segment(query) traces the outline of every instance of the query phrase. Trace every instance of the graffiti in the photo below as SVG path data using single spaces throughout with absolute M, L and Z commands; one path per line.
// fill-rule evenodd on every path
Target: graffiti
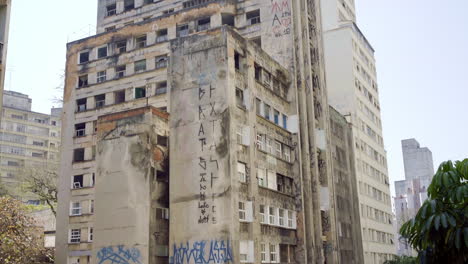
M 219 240 L 213 240 L 211 241 L 196 241 L 191 244 L 188 242 L 184 244 L 182 242 L 178 247 L 175 243 L 173 246 L 173 256 L 170 256 L 169 263 L 172 264 L 184 264 L 188 263 L 205 264 L 228 263 L 233 263 L 232 250 L 229 241 Z
M 141 264 L 142 262 L 140 261 L 141 255 L 139 249 L 135 248 L 126 248 L 122 245 L 115 247 L 110 246 L 102 248 L 97 254 L 98 264 Z
M 272 31 L 275 37 L 282 37 L 280 36 L 291 34 L 291 21 L 292 23 L 291 14 L 291 9 L 289 5 L 289 0 L 279 0 L 281 1 L 273 0 L 271 6 L 271 12 L 273 15 L 272 27 Z

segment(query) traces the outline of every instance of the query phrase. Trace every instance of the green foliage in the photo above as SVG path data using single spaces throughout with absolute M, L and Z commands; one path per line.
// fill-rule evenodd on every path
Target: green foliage
M 5 264 L 29 264 L 33 263 L 38 264 L 53 263 L 53 251 L 44 247 L 44 242 L 42 230 L 36 227 L 33 219 L 27 216 L 27 212 L 21 202 L 7 196 L 0 197 L 0 263 Z
M 400 230 L 401 235 L 406 238 L 413 248 L 419 252 L 418 257 L 423 263 L 466 263 L 468 259 L 468 159 L 453 163 L 450 161 L 444 162 L 440 165 L 437 172 L 434 176 L 428 190 L 428 198 L 413 219 L 403 224 Z
M 397 256 L 392 260 L 388 260 L 383 263 L 386 264 L 416 264 L 418 263 L 416 258 L 415 257 L 403 256 Z

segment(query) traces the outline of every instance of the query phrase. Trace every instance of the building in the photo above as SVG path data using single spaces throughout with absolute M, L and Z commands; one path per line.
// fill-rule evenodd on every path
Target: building
M 411 255 L 416 256 L 416 252 L 410 247 L 404 238 L 401 238 L 398 231 L 403 223 L 414 217 L 423 203 L 427 198 L 427 189 L 431 182 L 434 173 L 432 153 L 427 147 L 421 148 L 419 143 L 414 139 L 402 140 L 402 147 L 405 172 L 405 180 L 395 181 L 395 196 L 394 200 L 396 216 L 396 235 L 398 239 L 397 248 L 397 255 Z
M 365 259 L 365 263 L 381 263 L 393 256 L 396 252 L 392 223 L 392 213 L 386 156 L 383 140 L 379 98 L 374 53 L 374 49 L 356 24 L 354 1 L 350 0 L 333 1 L 323 0 L 321 6 L 323 22 L 324 50 L 328 96 L 328 103 L 345 116 L 353 127 L 353 135 L 356 170 L 361 216 L 361 222 Z
M 61 108 L 52 108 L 50 114 L 39 113 L 31 111 L 32 99 L 28 95 L 12 91 L 3 91 L 3 106 L 0 130 L 0 167 L 1 181 L 11 187 L 15 187 L 20 179 L 20 174 L 26 170 L 45 168 L 48 165 L 57 167 L 59 163 L 59 155 L 61 123 Z
M 10 17 L 11 5 L 11 0 L 1 0 L 0 3 L 0 111 L 2 108 L 3 99 L 2 99 L 5 81 L 6 65 L 7 52 Z M 0 118 L 1 121 L 1 115 Z
M 117 259 L 130 263 L 336 263 L 354 247 L 359 252 L 360 243 L 348 243 L 354 233 L 343 213 L 338 213 L 334 175 L 330 139 L 328 105 L 324 83 L 319 6 L 315 1 L 173 1 L 112 1 L 99 1 L 97 35 L 68 44 L 64 101 L 63 135 L 56 245 L 56 263 L 95 263 Z M 164 131 L 160 136 L 169 136 L 169 171 L 159 169 L 157 155 L 140 155 L 159 148 L 157 133 L 149 128 Z M 167 129 L 160 117 L 163 112 L 170 113 Z M 359 263 L 359 253 L 352 256 Z M 350 141 L 342 141 L 344 149 Z M 144 137 L 157 139 L 144 141 Z

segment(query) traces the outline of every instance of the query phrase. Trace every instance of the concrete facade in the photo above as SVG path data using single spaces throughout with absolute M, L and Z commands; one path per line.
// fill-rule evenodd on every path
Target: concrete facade
M 324 32 L 324 49 L 329 103 L 343 115 L 353 126 L 353 135 L 357 182 L 359 191 L 362 234 L 365 258 L 365 263 L 382 263 L 393 256 L 396 252 L 392 221 L 392 213 L 386 156 L 386 152 L 384 147 L 379 98 L 374 55 L 374 50 L 356 24 L 354 2 L 346 0 L 338 1 L 321 0 Z
M 352 256 L 359 264 L 359 243 L 338 242 L 339 228 L 351 229 L 338 211 L 333 167 L 322 49 L 320 7 L 315 1 L 141 1 L 105 1 L 98 3 L 98 35 L 68 44 L 64 105 L 62 159 L 57 228 L 57 263 L 102 263 L 103 256 L 124 257 L 127 263 L 338 263 L 352 245 L 357 248 Z M 120 182 L 105 181 L 103 171 L 114 169 L 111 162 L 133 154 L 129 146 L 143 142 L 120 137 L 116 143 L 107 142 L 99 135 L 100 117 L 135 110 L 147 105 L 169 112 L 170 155 L 168 215 L 170 232 L 167 240 L 163 234 L 157 245 L 152 242 L 152 222 L 146 219 L 155 215 L 148 208 L 157 205 L 142 188 L 150 183 L 129 181 L 134 172 L 137 179 L 144 175 L 129 160 L 115 166 Z M 131 215 L 141 211 L 142 215 L 131 221 L 129 217 L 114 217 L 122 210 L 121 215 Z M 141 208 L 130 210 L 135 201 L 141 201 Z M 86 238 L 91 227 L 93 231 L 93 242 Z M 157 248 L 160 259 L 149 255 Z M 108 182 L 105 188 L 98 188 L 101 180 Z M 124 200 L 110 199 L 119 195 L 121 190 Z M 99 152 L 104 146 L 110 149 L 107 154 Z M 96 205 L 96 212 L 89 210 L 91 204 Z M 98 220 L 101 209 L 105 220 Z M 125 201 L 128 195 L 132 203 Z
M 2 100 L 5 81 L 6 66 L 7 50 L 8 44 L 9 26 L 10 20 L 11 4 L 11 0 L 1 0 L 0 3 L 0 110 L 2 109 L 3 99 Z M 2 117 L 0 115 L 0 122 Z
M 397 255 L 409 255 L 416 256 L 416 252 L 409 246 L 405 239 L 401 238 L 398 232 L 402 224 L 414 217 L 427 197 L 427 189 L 431 182 L 434 174 L 432 152 L 426 147 L 421 148 L 418 142 L 414 139 L 402 140 L 402 148 L 405 173 L 405 180 L 395 181 L 395 191 L 396 195 L 394 199 L 396 218 L 396 235 L 398 239 L 397 250 Z
M 51 114 L 44 114 L 31 111 L 32 99 L 24 94 L 12 91 L 3 91 L 3 107 L 0 131 L 0 166 L 1 170 L 0 175 L 2 182 L 9 185 L 12 189 L 16 188 L 21 173 L 27 170 L 49 166 L 57 167 L 59 163 L 60 155 L 59 156 L 61 123 L 61 108 L 55 108 L 51 109 Z

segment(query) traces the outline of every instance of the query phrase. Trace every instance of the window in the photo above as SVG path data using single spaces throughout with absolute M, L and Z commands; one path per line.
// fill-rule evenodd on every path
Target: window
M 134 64 L 134 71 L 136 72 L 145 71 L 146 69 L 146 60 L 144 59 L 142 60 L 136 61 Z
M 293 211 L 288 210 L 287 212 L 288 214 L 288 226 L 289 228 L 293 228 L 293 221 L 295 221 L 293 217 Z
M 274 109 L 273 111 L 274 123 L 277 125 L 279 125 L 280 114 L 278 110 Z
M 164 15 L 169 14 L 174 12 L 174 8 L 170 8 L 172 9 L 164 10 L 163 13 Z
M 268 262 L 267 256 L 268 252 L 267 254 L 267 248 L 265 243 L 261 243 L 260 246 L 261 262 L 264 263 Z
M 265 213 L 265 207 L 264 205 L 260 205 L 259 209 L 260 213 L 260 223 L 266 224 L 267 223 Z
M 161 146 L 166 147 L 168 146 L 168 138 L 167 136 L 157 135 L 157 144 Z
M 163 42 L 168 40 L 168 33 L 167 29 L 162 29 L 157 32 L 156 42 Z
M 124 10 L 127 11 L 132 9 L 136 7 L 135 6 L 134 0 L 124 0 Z
M 189 28 L 188 24 L 183 24 L 185 25 L 178 25 L 176 31 L 177 37 L 181 37 L 186 36 L 189 34 Z
M 243 90 L 242 90 L 238 88 L 236 88 L 236 100 L 237 106 L 239 106 L 243 108 L 245 108 L 244 97 Z
M 278 259 L 277 245 L 271 244 L 270 245 L 270 262 L 273 263 L 279 262 Z
M 108 53 L 108 47 L 106 46 L 102 47 L 99 47 L 97 51 L 97 57 L 100 58 L 107 57 Z
M 210 28 L 210 17 L 206 18 L 200 19 L 197 21 L 197 31 L 201 31 L 206 30 Z
M 33 140 L 33 145 L 38 146 L 44 146 L 44 142 L 34 141 Z
M 244 220 L 245 222 L 246 218 L 246 212 L 245 203 L 239 201 L 238 206 L 239 204 L 239 220 Z
M 282 146 L 283 148 L 283 159 L 289 162 L 291 162 L 291 150 L 289 146 L 284 145 Z
M 76 137 L 80 137 L 85 136 L 85 123 L 78 123 L 80 124 L 75 124 L 75 128 L 76 134 L 75 132 Z
M 138 48 L 142 48 L 146 46 L 146 43 L 147 39 L 146 35 L 142 35 L 144 36 L 140 36 L 136 38 L 136 47 Z
M 271 78 L 271 74 L 269 73 L 270 72 L 264 71 L 263 76 L 263 84 L 268 87 L 270 87 Z
M 93 227 L 89 227 L 88 232 L 88 242 L 92 242 L 93 240 Z
M 101 95 L 96 95 L 95 98 L 95 108 L 100 108 L 105 106 L 105 94 L 99 94 Z
M 262 168 L 257 168 L 257 176 L 259 183 L 258 181 L 259 186 L 266 187 L 267 185 L 266 170 Z
M 32 157 L 42 158 L 44 156 L 43 153 L 33 152 L 31 154 Z
M 256 142 L 257 148 L 261 150 L 265 150 L 265 136 L 261 134 L 257 134 Z
M 79 55 L 79 62 L 80 64 L 85 63 L 89 61 L 89 51 L 83 51 L 85 52 L 81 52 Z
M 82 214 L 82 212 L 81 203 L 79 202 L 71 202 L 70 215 L 73 216 L 77 216 Z
M 153 0 L 144 0 L 144 4 L 149 4 L 153 3 Z
M 87 101 L 87 99 L 85 98 L 81 99 L 79 99 L 75 102 L 77 102 L 77 112 L 79 112 L 86 111 L 87 109 L 86 105 Z
M 255 75 L 255 80 L 260 81 L 261 81 L 261 75 L 262 69 L 259 65 L 255 64 L 254 63 Z
M 117 53 L 122 53 L 126 52 L 127 44 L 127 40 L 124 40 L 116 42 L 116 47 Z
M 115 67 L 115 74 L 116 78 L 120 78 L 125 76 L 126 69 L 126 65 L 123 65 Z
M 261 115 L 261 107 L 262 103 L 260 99 L 258 98 L 256 98 L 256 113 L 257 115 Z
M 281 226 L 285 226 L 285 222 L 284 217 L 285 217 L 284 213 L 284 209 L 281 209 L 281 207 L 278 211 L 279 218 L 278 216 L 279 221 L 279 225 Z
M 114 30 L 117 28 L 114 26 L 109 26 L 111 27 L 106 27 L 105 30 L 105 32 L 109 32 Z
M 280 142 L 276 141 L 274 142 L 275 150 L 275 156 L 279 158 L 283 157 L 282 156 L 282 144 Z
M 84 75 L 82 75 L 78 77 L 78 88 L 80 88 L 84 87 L 88 85 L 88 75 L 86 74 Z
M 271 154 L 275 153 L 273 151 L 273 147 L 272 142 L 273 140 L 269 138 L 266 138 L 266 152 L 270 153 Z
M 158 83 L 156 89 L 155 93 L 156 95 L 165 94 L 167 91 L 167 82 L 166 81 Z
M 282 118 L 283 126 L 284 129 L 287 129 L 287 123 L 288 117 L 286 115 L 282 114 Z
M 107 16 L 111 16 L 116 14 L 116 5 L 115 3 L 113 4 L 107 5 L 106 8 L 106 12 L 107 10 L 106 14 Z
M 90 213 L 93 214 L 94 212 L 94 200 L 90 200 Z M 93 175 L 94 177 L 94 174 Z
M 270 105 L 269 105 L 265 103 L 264 104 L 264 117 L 269 120 L 270 120 L 270 109 L 271 109 Z
M 234 27 L 235 25 L 235 19 L 234 15 L 230 14 L 221 14 L 222 25 L 226 25 Z
M 167 67 L 168 58 L 167 55 L 163 55 L 165 56 L 159 56 L 155 58 L 156 68 L 156 69 L 165 68 Z
M 136 87 L 135 90 L 135 99 L 146 97 L 146 88 L 144 87 Z
M 239 53 L 235 52 L 234 55 L 235 69 L 239 70 L 240 68 L 240 57 Z
M 237 169 L 240 183 L 241 182 L 246 183 L 247 179 L 246 178 L 246 165 L 243 163 L 238 162 L 237 165 Z
M 121 103 L 125 102 L 125 90 L 120 90 L 122 91 L 118 91 L 114 92 L 114 100 L 115 104 Z
M 274 225 L 276 225 L 276 212 L 275 208 L 270 206 L 269 209 L 269 224 Z
M 71 229 L 70 232 L 70 240 L 69 238 L 70 243 L 80 243 L 81 234 L 81 230 L 79 229 Z
M 106 71 L 99 71 L 101 72 L 97 72 L 97 83 L 100 83 L 106 81 Z
M 249 25 L 252 25 L 257 24 L 261 22 L 260 19 L 260 10 L 253 10 L 255 11 L 247 12 L 246 15 L 246 20 L 247 20 Z
M 83 148 L 77 148 L 79 149 L 74 149 L 73 161 L 76 162 L 84 161 L 84 159 L 85 149 Z
M 240 241 L 239 242 L 239 262 L 242 263 L 253 263 L 254 261 L 254 241 L 242 240 Z

